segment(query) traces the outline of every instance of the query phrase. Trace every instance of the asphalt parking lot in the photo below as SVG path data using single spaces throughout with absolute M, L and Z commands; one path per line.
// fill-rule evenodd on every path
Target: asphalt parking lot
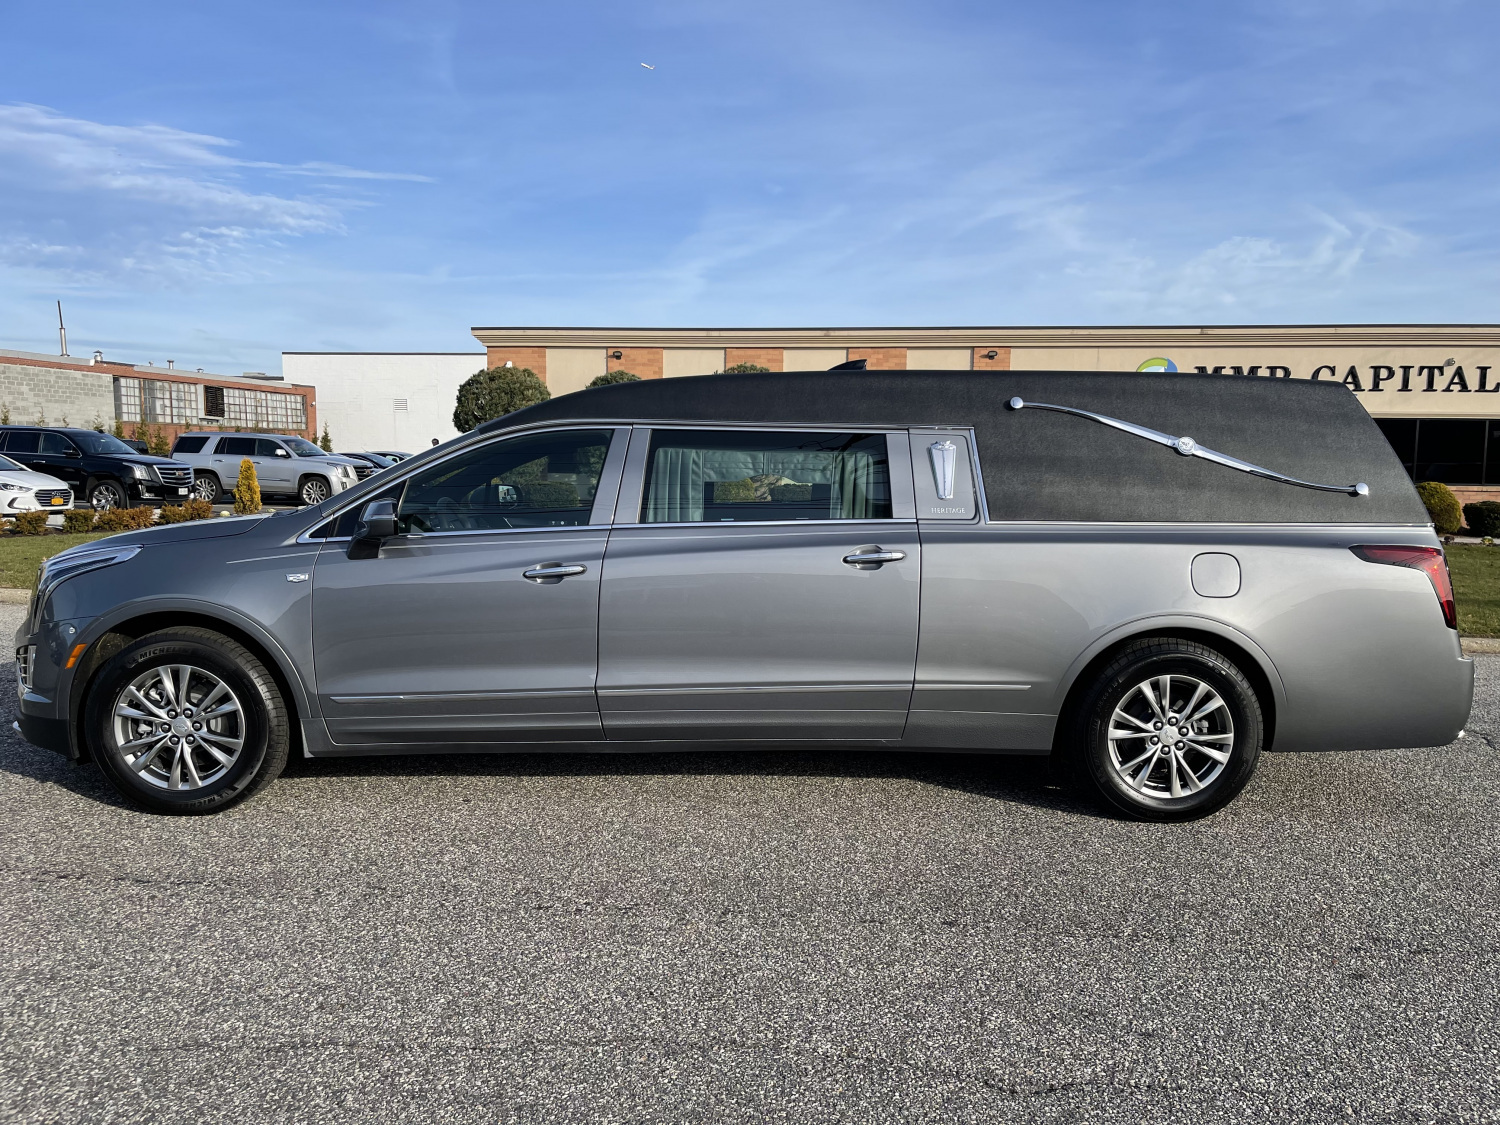
M 1500 1121 L 1500 657 L 1480 657 L 1480 697 L 1467 738 L 1445 749 L 1269 757 L 1241 800 L 1213 818 L 1179 827 L 1130 824 L 1094 815 L 1025 762 L 866 753 L 452 757 L 301 763 L 259 799 L 212 819 L 157 818 L 122 807 L 92 768 L 78 769 L 4 731 L 0 757 L 5 852 L 0 890 L 0 1120 L 20 1122 L 885 1122 Z M 21 607 L 0 606 L 0 630 L 14 630 Z

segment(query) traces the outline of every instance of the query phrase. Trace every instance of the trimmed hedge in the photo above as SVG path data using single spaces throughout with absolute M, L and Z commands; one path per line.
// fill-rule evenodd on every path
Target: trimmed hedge
M 1500 538 L 1500 502 L 1492 501 L 1481 501 L 1463 505 L 1462 509 L 1464 521 L 1474 536 Z
M 148 506 L 136 508 L 116 508 L 98 512 L 94 524 L 94 530 L 113 533 L 150 528 L 155 521 L 156 511 Z
M 69 509 L 63 513 L 63 529 L 65 533 L 74 534 L 91 532 L 94 528 L 96 513 L 91 509 Z
M 1449 535 L 1457 534 L 1462 525 L 1463 513 L 1456 495 L 1447 485 L 1440 482 L 1427 481 L 1416 484 L 1417 490 L 1433 521 L 1434 527 L 1438 534 Z
M 49 513 L 44 510 L 36 510 L 18 514 L 14 518 L 14 528 L 19 535 L 37 536 L 45 533 Z

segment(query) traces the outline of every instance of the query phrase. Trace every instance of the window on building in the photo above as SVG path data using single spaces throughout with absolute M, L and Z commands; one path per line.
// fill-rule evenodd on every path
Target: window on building
M 220 418 L 225 417 L 225 396 L 223 388 L 215 386 L 203 386 L 204 404 L 204 415 L 209 417 Z

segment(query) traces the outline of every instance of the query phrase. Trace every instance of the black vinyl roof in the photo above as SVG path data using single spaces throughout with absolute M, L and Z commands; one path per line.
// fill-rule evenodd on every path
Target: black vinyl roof
M 831 426 L 967 426 L 975 430 L 991 520 L 1381 524 L 1425 525 L 1431 522 L 1413 484 L 1378 427 L 1349 390 L 1340 383 L 1229 375 L 1147 372 L 824 371 L 703 376 L 623 383 L 568 394 L 492 421 L 481 430 L 554 420 L 791 423 Z M 1289 476 L 1324 484 L 1367 483 L 1368 497 L 1316 491 L 1259 478 L 1075 416 L 1005 406 L 1011 397 L 1097 412 L 1176 436 L 1189 436 L 1202 446 Z

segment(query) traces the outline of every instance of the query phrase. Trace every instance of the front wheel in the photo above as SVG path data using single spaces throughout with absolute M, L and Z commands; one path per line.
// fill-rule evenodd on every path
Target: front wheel
M 88 495 L 89 504 L 98 512 L 117 508 L 126 508 L 130 506 L 128 496 L 123 486 L 118 482 L 111 480 L 104 480 L 94 484 Z
M 217 477 L 211 473 L 200 473 L 195 476 L 192 487 L 192 494 L 195 499 L 212 503 L 216 502 L 221 490 L 221 486 Z
M 314 505 L 328 499 L 331 494 L 331 490 L 327 481 L 320 477 L 308 477 L 302 483 L 299 490 L 299 497 L 304 505 Z
M 288 755 L 291 722 L 285 702 L 265 666 L 244 646 L 211 630 L 183 627 L 146 635 L 120 652 L 103 667 L 89 692 L 85 713 L 85 737 L 107 779 L 129 800 L 153 811 L 178 814 L 199 814 L 219 811 L 259 790 L 282 772 Z
M 1128 645 L 1095 678 L 1072 715 L 1062 751 L 1069 756 L 1078 779 L 1112 809 L 1141 820 L 1174 821 L 1197 819 L 1223 807 L 1239 793 L 1254 773 L 1263 740 L 1263 711 L 1252 684 L 1231 659 L 1206 645 L 1174 637 L 1146 638 Z

